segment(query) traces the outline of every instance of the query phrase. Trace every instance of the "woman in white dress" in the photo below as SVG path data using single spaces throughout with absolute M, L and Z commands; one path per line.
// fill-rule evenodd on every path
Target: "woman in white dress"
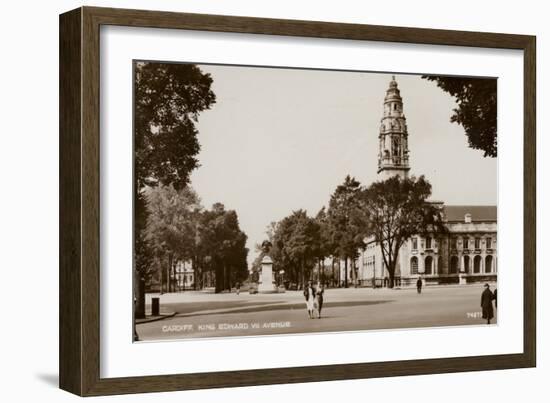
M 315 317 L 313 316 L 315 297 L 315 291 L 312 285 L 312 281 L 308 281 L 307 285 L 304 289 L 304 295 L 306 302 L 306 306 L 308 313 L 310 319 L 313 319 Z

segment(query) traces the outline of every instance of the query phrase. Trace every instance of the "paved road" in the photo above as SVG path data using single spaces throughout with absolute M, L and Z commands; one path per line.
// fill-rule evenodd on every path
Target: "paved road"
M 200 292 L 187 292 L 179 294 L 165 294 L 161 296 L 162 311 L 172 311 L 177 313 L 174 317 L 138 325 L 137 330 L 141 340 L 173 339 L 195 337 L 242 336 L 269 334 L 296 333 L 426 327 L 469 325 L 481 325 L 486 322 L 481 318 L 480 295 L 484 288 L 480 285 L 425 288 L 419 296 L 414 289 L 393 290 L 385 289 L 329 289 L 325 291 L 325 301 L 321 319 L 309 319 L 301 291 L 292 291 L 281 294 L 216 294 Z

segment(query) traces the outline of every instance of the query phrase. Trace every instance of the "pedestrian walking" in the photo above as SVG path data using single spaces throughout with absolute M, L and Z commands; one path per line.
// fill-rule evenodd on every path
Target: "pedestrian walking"
M 494 314 L 492 302 L 494 298 L 494 294 L 491 292 L 489 284 L 485 283 L 485 289 L 482 293 L 481 298 L 482 318 L 487 320 L 487 324 L 491 324 L 491 320 L 494 316 Z
M 313 319 L 313 315 L 315 299 L 315 289 L 313 288 L 312 281 L 310 280 L 305 288 L 303 293 L 306 301 L 306 306 L 308 313 L 310 319 Z
M 237 282 L 235 286 L 236 290 L 236 294 L 239 295 L 240 293 L 240 286 L 241 288 L 240 282 Z
M 316 299 L 316 306 L 318 314 L 318 319 L 322 318 L 321 317 L 321 313 L 323 305 L 324 297 L 324 290 L 323 286 L 320 281 L 319 283 L 318 281 L 317 287 L 315 291 Z
M 423 281 L 422 283 L 422 279 L 419 275 L 419 277 L 416 284 L 417 289 L 417 293 L 420 294 L 422 291 Z
M 493 293 L 493 295 L 495 303 L 495 310 L 497 307 L 497 290 L 496 287 Z

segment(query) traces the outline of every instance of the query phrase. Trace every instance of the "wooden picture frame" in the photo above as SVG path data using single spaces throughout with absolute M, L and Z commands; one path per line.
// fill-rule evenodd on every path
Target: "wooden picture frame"
M 535 74 L 536 44 L 534 36 L 320 22 L 287 20 L 87 7 L 82 7 L 60 15 L 60 322 L 60 388 L 84 396 L 289 383 L 365 378 L 533 367 L 536 363 L 536 149 L 535 144 L 536 78 Z M 524 51 L 524 238 L 523 250 L 524 304 L 523 353 L 498 355 L 284 368 L 117 378 L 100 378 L 99 256 L 100 232 L 99 112 L 100 30 L 101 25 L 112 25 L 308 37 L 509 49 Z

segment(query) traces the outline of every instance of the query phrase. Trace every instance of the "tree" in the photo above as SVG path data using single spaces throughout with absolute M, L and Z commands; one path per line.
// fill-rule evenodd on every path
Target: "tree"
M 145 292 L 145 284 L 151 281 L 151 278 L 154 272 L 153 261 L 153 251 L 149 243 L 146 238 L 147 212 L 147 206 L 144 193 L 134 193 L 134 207 L 135 211 L 134 224 L 134 232 L 135 236 L 134 243 L 134 279 L 135 289 L 134 296 L 136 301 L 135 314 L 137 318 L 145 318 L 145 299 L 138 296 L 144 296 Z
M 190 173 L 199 165 L 196 156 L 200 150 L 195 124 L 198 120 L 199 113 L 211 107 L 215 102 L 215 96 L 211 89 L 212 79 L 210 75 L 202 72 L 196 65 L 190 64 L 139 62 L 135 68 L 135 136 L 134 141 L 135 153 L 134 166 L 137 191 L 160 184 L 172 184 L 176 189 L 180 189 L 188 184 Z
M 334 270 L 334 247 L 332 234 L 329 219 L 325 207 L 323 206 L 314 219 L 319 227 L 319 247 L 318 251 L 319 271 L 319 280 L 324 281 L 324 262 L 325 258 L 332 256 L 332 266 Z
M 292 283 L 298 284 L 300 281 L 299 263 L 294 261 L 289 253 L 288 255 L 289 250 L 286 246 L 292 235 L 295 225 L 295 219 L 291 216 L 287 216 L 278 222 L 272 223 L 268 229 L 268 239 L 272 245 L 270 252 L 270 256 L 273 261 L 273 266 L 278 270 L 284 270 L 286 274 L 285 276 L 286 280 Z
M 285 270 L 287 280 L 303 285 L 309 277 L 311 269 L 319 253 L 320 243 L 320 228 L 317 222 L 312 218 L 308 216 L 305 210 L 298 210 L 281 220 L 275 227 L 275 232 L 273 235 L 272 247 L 270 255 L 274 261 L 274 265 Z
M 135 284 L 139 284 L 141 279 L 147 278 L 152 258 L 152 250 L 147 243 L 144 233 L 147 225 L 147 201 L 144 194 L 145 189 L 161 185 L 172 185 L 177 191 L 188 185 L 190 173 L 198 166 L 197 155 L 200 149 L 195 126 L 199 113 L 211 107 L 215 102 L 215 96 L 211 89 L 212 79 L 209 74 L 204 74 L 196 65 L 188 64 L 145 62 L 139 62 L 135 64 L 134 100 L 134 210 L 135 214 L 134 233 L 135 244 L 134 256 Z M 144 317 L 144 290 L 139 287 L 136 291 L 136 317 Z
M 334 253 L 340 258 L 345 260 L 344 267 L 345 273 L 344 286 L 348 288 L 348 259 L 354 261 L 358 256 L 360 249 L 365 248 L 364 239 L 368 234 L 368 224 L 364 206 L 360 197 L 361 189 L 360 183 L 354 178 L 347 175 L 343 184 L 339 185 L 331 196 L 327 213 L 329 229 Z M 354 278 L 356 278 L 356 274 L 354 269 Z
M 370 230 L 375 240 L 380 246 L 384 264 L 388 271 L 390 278 L 390 288 L 394 285 L 395 272 L 399 249 L 412 235 L 434 233 L 442 233 L 446 231 L 441 216 L 441 207 L 427 201 L 431 194 L 431 185 L 423 177 L 402 179 L 396 175 L 384 181 L 374 182 L 370 187 L 363 191 L 361 196 L 369 216 Z
M 426 75 L 421 78 L 436 82 L 438 87 L 455 98 L 458 107 L 453 110 L 454 114 L 451 116 L 450 121 L 462 125 L 468 138 L 469 146 L 474 149 L 482 150 L 484 153 L 484 157 L 497 157 L 497 79 L 472 78 L 454 77 L 432 76 Z
M 229 269 L 229 273 L 225 274 L 228 276 L 228 283 L 230 289 L 232 284 L 241 283 L 248 278 L 248 265 L 247 263 L 248 249 L 246 247 L 247 237 L 245 233 L 240 230 L 238 230 L 235 234 L 230 246 L 226 252 L 226 264 Z
M 217 203 L 213 205 L 211 210 L 204 211 L 201 215 L 199 229 L 200 248 L 203 254 L 208 254 L 211 262 L 211 268 L 215 274 L 215 292 L 218 293 L 231 288 L 231 284 L 236 281 L 242 281 L 248 274 L 247 260 L 248 250 L 245 246 L 247 238 L 246 234 L 240 230 L 237 213 L 233 210 L 225 210 L 224 204 Z
M 146 234 L 146 239 L 154 250 L 156 258 L 160 260 L 161 274 L 161 293 L 165 279 L 168 286 L 168 291 L 173 291 L 173 285 L 170 280 L 173 276 L 174 264 L 179 260 L 187 261 L 194 256 L 195 238 L 195 226 L 196 218 L 201 209 L 200 200 L 194 191 L 189 186 L 178 191 L 170 184 L 169 186 L 160 186 L 148 189 L 146 195 L 148 210 L 148 216 Z
M 294 211 L 291 217 L 294 222 L 294 227 L 290 237 L 284 247 L 287 255 L 295 262 L 299 262 L 301 275 L 301 283 L 303 286 L 310 277 L 311 266 L 315 263 L 319 255 L 320 245 L 320 229 L 318 223 L 312 218 L 308 216 L 305 210 Z

